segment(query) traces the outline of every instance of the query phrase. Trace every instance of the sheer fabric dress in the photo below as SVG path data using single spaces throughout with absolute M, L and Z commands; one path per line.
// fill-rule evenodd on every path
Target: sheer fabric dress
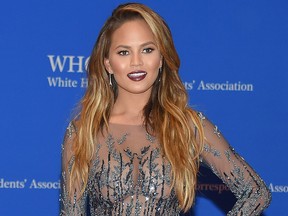
M 80 186 L 76 187 L 74 194 L 69 197 L 67 184 L 71 167 L 74 162 L 74 158 L 72 150 L 72 146 L 77 130 L 74 124 L 70 123 L 66 132 L 62 152 L 62 174 L 60 202 L 60 215 L 74 216 L 87 215 L 97 216 L 124 215 L 150 216 L 151 215 L 180 215 L 180 210 L 178 201 L 174 190 L 170 189 L 171 181 L 170 173 L 171 169 L 169 162 L 162 156 L 157 139 L 145 131 L 145 127 L 138 125 L 123 125 L 110 123 L 108 131 L 104 131 L 104 133 L 97 136 L 96 150 L 95 155 L 90 167 L 89 172 L 88 184 L 83 194 L 80 196 Z M 225 183 L 236 196 L 237 200 L 232 210 L 227 215 L 259 215 L 269 204 L 271 198 L 270 193 L 263 181 L 255 172 L 230 146 L 220 133 L 217 127 L 199 113 L 199 117 L 202 121 L 205 133 L 205 141 L 204 150 L 201 156 L 202 162 L 209 166 L 214 173 Z

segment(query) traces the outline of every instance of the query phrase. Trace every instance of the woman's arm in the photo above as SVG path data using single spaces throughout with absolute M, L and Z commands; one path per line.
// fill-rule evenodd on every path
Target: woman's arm
M 204 130 L 205 139 L 204 150 L 201 156 L 205 162 L 211 169 L 230 189 L 238 199 L 231 211 L 227 214 L 231 216 L 238 215 L 248 216 L 255 215 L 260 215 L 263 210 L 270 204 L 271 198 L 271 194 L 264 182 L 248 163 L 234 151 L 228 143 L 218 130 L 217 126 L 213 125 L 202 113 L 197 114 L 201 119 Z
M 62 147 L 62 162 L 61 183 L 60 206 L 60 216 L 79 216 L 86 215 L 86 191 L 80 198 L 79 193 L 80 189 L 78 185 L 73 185 L 72 188 L 73 194 L 69 193 L 69 184 L 68 186 L 72 166 L 74 162 L 74 157 L 72 149 L 73 143 L 75 139 L 76 135 L 76 129 L 75 125 L 71 122 L 68 126 L 65 134 L 64 141 Z

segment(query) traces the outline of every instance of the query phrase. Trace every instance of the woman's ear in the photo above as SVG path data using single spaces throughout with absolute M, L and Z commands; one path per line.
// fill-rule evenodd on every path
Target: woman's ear
M 108 73 L 113 74 L 109 59 L 107 58 L 104 59 L 104 64 L 106 69 Z

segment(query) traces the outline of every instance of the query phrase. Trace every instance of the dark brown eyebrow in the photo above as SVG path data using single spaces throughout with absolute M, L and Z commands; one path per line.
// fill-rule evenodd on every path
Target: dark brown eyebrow
M 152 45 L 151 44 L 155 46 L 157 45 L 152 41 L 147 41 L 149 42 L 146 42 L 140 45 L 140 47 L 144 47 L 148 45 Z M 115 48 L 116 49 L 121 48 L 130 49 L 131 47 L 132 46 L 124 45 L 120 45 Z

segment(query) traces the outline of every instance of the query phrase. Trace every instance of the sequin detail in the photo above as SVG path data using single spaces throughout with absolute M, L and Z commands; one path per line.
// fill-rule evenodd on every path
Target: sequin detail
M 215 124 L 213 132 L 215 134 L 220 138 L 220 134 L 221 134 L 217 126 Z

